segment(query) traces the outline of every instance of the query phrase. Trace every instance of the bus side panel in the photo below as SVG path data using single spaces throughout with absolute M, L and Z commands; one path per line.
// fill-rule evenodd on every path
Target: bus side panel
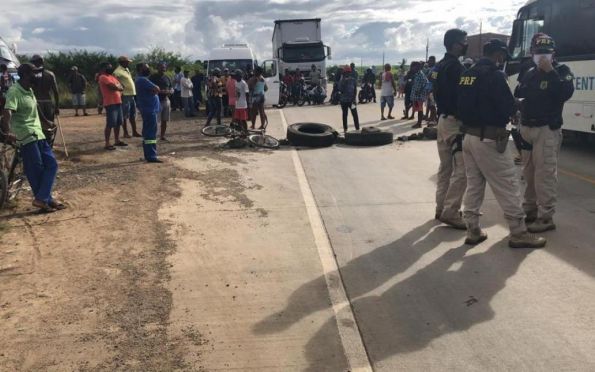
M 591 133 L 595 133 L 595 60 L 586 60 L 588 61 L 566 62 L 574 74 L 574 83 L 575 91 L 573 97 L 566 103 L 564 111 L 564 129 L 574 131 Z

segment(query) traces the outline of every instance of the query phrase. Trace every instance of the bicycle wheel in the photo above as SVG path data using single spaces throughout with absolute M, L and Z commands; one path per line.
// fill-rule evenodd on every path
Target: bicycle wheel
M 261 134 L 253 134 L 248 136 L 248 141 L 255 146 L 265 148 L 271 149 L 275 149 L 279 148 L 279 141 L 275 138 L 269 135 Z
M 231 134 L 232 130 L 233 129 L 226 125 L 211 125 L 209 126 L 205 126 L 201 131 L 202 134 L 206 136 L 213 137 L 223 137 Z
M 288 102 L 288 98 L 284 95 L 281 95 L 280 100 L 279 98 L 279 102 L 277 106 L 277 107 L 281 109 L 285 107 L 286 106 Z
M 8 198 L 8 181 L 6 176 L 4 172 L 0 168 L 0 208 L 1 210 L 4 206 Z

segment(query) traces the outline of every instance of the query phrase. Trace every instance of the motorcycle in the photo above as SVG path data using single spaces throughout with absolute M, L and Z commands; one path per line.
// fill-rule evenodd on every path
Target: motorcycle
M 358 94 L 358 100 L 360 104 L 363 103 L 371 102 L 375 99 L 374 94 L 374 87 L 369 83 L 364 83 L 361 88 L 361 89 Z
M 330 103 L 333 105 L 338 105 L 340 101 L 340 93 L 338 87 L 338 82 L 336 81 L 334 81 L 331 95 L 330 99 Z
M 277 106 L 279 108 L 284 108 L 287 104 L 289 100 L 290 96 L 290 94 L 288 86 L 284 82 L 280 82 L 280 91 L 279 102 Z

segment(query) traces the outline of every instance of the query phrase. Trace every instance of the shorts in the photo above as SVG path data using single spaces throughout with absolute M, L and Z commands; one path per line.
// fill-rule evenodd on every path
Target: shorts
M 233 119 L 236 120 L 244 121 L 248 120 L 248 110 L 245 108 L 236 108 L 233 115 Z
M 424 101 L 414 101 L 413 104 L 413 112 L 423 112 L 424 105 Z
M 135 96 L 124 96 L 123 94 L 122 99 L 122 107 L 124 121 L 125 120 L 129 118 L 134 119 L 136 118 L 136 105 Z
M 73 93 L 72 96 L 72 105 L 75 107 L 81 107 L 86 106 L 86 95 L 83 93 Z
M 382 96 L 380 102 L 381 106 L 383 106 L 383 108 L 386 104 L 391 110 L 394 106 L 394 96 L 390 95 L 392 96 Z
M 251 103 L 253 106 L 257 106 L 264 105 L 265 99 L 265 95 L 263 94 L 253 94 L 251 97 Z
M 161 121 L 170 121 L 171 108 L 171 104 L 169 98 L 166 97 L 165 99 L 160 101 L 160 115 Z
M 109 105 L 104 107 L 106 112 L 106 128 L 116 128 L 120 127 L 123 123 L 123 119 L 122 104 L 115 104 Z

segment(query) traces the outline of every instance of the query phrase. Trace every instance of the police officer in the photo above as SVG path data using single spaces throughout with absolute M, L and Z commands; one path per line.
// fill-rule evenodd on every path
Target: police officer
M 466 230 L 466 226 L 460 215 L 460 209 L 466 186 L 466 178 L 463 157 L 461 151 L 462 146 L 461 123 L 458 119 L 457 110 L 457 92 L 459 80 L 464 68 L 458 59 L 466 54 L 468 47 L 466 32 L 458 29 L 451 29 L 444 35 L 444 42 L 447 52 L 443 59 L 437 64 L 431 73 L 431 81 L 433 85 L 434 95 L 437 105 L 439 118 L 437 129 L 438 138 L 437 142 L 440 164 L 437 177 L 436 206 L 435 218 L 446 224 L 458 229 Z
M 500 70 L 509 56 L 507 45 L 500 40 L 492 39 L 483 48 L 484 57 L 470 69 L 462 74 L 459 82 L 458 99 L 458 114 L 463 123 L 462 129 L 464 133 L 463 150 L 467 179 L 467 189 L 464 200 L 465 207 L 464 218 L 467 225 L 467 235 L 466 244 L 475 245 L 487 239 L 487 234 L 481 230 L 479 222 L 480 209 L 484 199 L 486 181 L 490 186 L 497 200 L 503 210 L 511 231 L 509 242 L 510 248 L 541 248 L 547 243 L 544 238 L 534 236 L 527 231 L 522 203 L 520 183 L 511 153 L 507 148 L 509 140 L 509 133 L 506 128 L 515 109 L 515 100 L 508 86 L 506 75 Z
M 565 102 L 571 98 L 574 92 L 574 77 L 567 65 L 559 64 L 554 60 L 555 42 L 551 37 L 542 33 L 538 33 L 533 37 L 531 49 L 535 66 L 526 72 L 522 78 L 515 92 L 515 96 L 522 100 L 521 107 L 522 116 L 520 132 L 525 144 L 522 150 L 522 158 L 524 169 L 524 178 L 527 184 L 525 195 L 524 207 L 529 225 L 529 231 L 537 233 L 556 229 L 553 219 L 557 197 L 557 164 L 562 138 L 561 128 L 563 124 L 562 112 Z

